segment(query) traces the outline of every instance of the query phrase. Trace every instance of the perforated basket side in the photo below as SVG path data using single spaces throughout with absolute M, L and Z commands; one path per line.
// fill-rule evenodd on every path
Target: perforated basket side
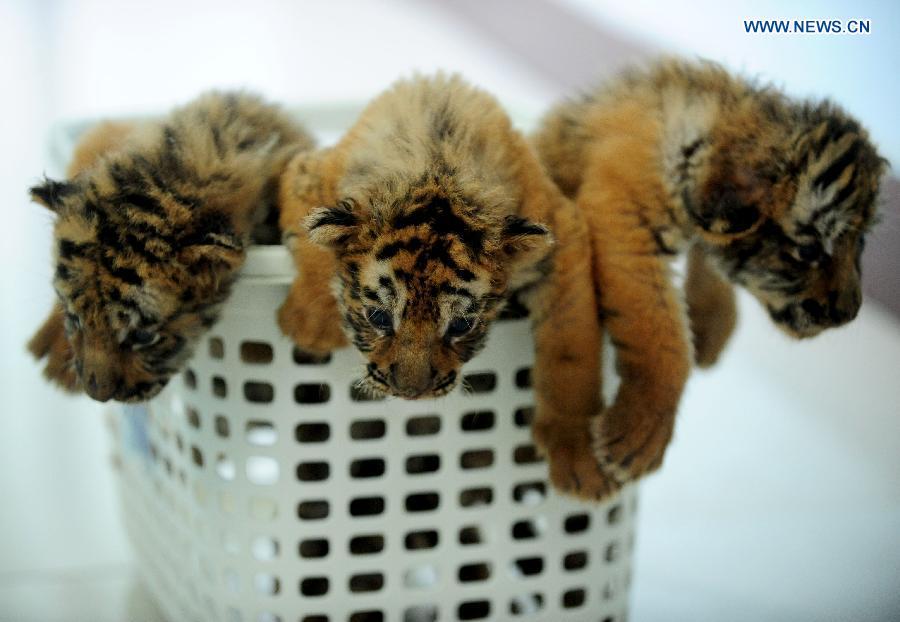
M 281 622 L 480 620 L 625 620 L 635 505 L 632 488 L 605 504 L 585 505 L 560 497 L 548 488 L 545 463 L 537 456 L 528 429 L 533 403 L 530 375 L 533 353 L 529 328 L 524 320 L 502 321 L 493 328 L 487 348 L 464 368 L 469 389 L 432 401 L 370 400 L 353 388 L 363 370 L 358 353 L 348 348 L 324 360 L 302 355 L 279 333 L 273 318 L 293 275 L 284 249 L 254 250 L 226 310 L 184 373 L 147 406 L 124 413 L 116 429 L 123 514 L 148 583 L 170 619 Z

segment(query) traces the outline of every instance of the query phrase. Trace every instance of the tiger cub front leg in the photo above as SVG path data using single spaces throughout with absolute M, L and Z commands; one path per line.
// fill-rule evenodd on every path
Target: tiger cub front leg
M 585 187 L 579 199 L 583 208 L 593 215 L 591 222 L 595 251 L 595 273 L 605 327 L 615 348 L 620 385 L 613 403 L 593 421 L 593 434 L 597 459 L 606 474 L 623 484 L 659 467 L 672 434 L 676 412 L 690 368 L 690 346 L 685 333 L 684 314 L 678 293 L 670 283 L 668 266 L 661 256 L 652 232 L 642 227 L 647 215 L 641 214 L 642 206 L 632 202 L 633 196 L 620 185 L 608 183 L 600 186 Z
M 687 274 L 684 289 L 694 348 L 694 359 L 697 365 L 704 368 L 712 366 L 718 359 L 735 327 L 737 315 L 735 297 L 732 286 L 718 275 L 708 263 L 701 249 L 693 245 L 688 254 Z
M 321 172 L 321 153 L 305 152 L 299 154 L 290 162 L 281 179 L 279 194 L 281 208 L 280 221 L 285 243 L 293 255 L 299 273 L 277 315 L 277 321 L 283 333 L 292 339 L 300 349 L 317 354 L 324 354 L 348 345 L 341 327 L 341 316 L 337 302 L 331 290 L 331 282 L 336 272 L 336 261 L 332 254 L 309 240 L 304 222 L 314 208 L 327 204 L 334 199 L 327 191 L 327 176 Z
M 591 258 L 589 240 L 582 220 L 573 217 L 557 223 L 553 230 L 557 240 L 553 272 L 532 297 L 536 306 L 532 311 L 535 327 L 536 358 L 533 372 L 536 404 L 532 431 L 535 442 L 548 459 L 550 481 L 559 492 L 595 501 L 611 494 L 617 487 L 598 466 L 592 447 L 590 423 L 600 409 L 599 353 L 601 343 L 594 290 L 591 278 Z

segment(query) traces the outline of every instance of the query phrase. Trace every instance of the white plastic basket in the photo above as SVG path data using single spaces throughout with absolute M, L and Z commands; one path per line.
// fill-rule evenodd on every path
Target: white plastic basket
M 323 361 L 300 356 L 273 321 L 294 274 L 289 255 L 282 247 L 254 248 L 219 323 L 215 325 L 184 373 L 146 406 L 127 407 L 114 426 L 123 516 L 147 584 L 170 621 L 219 620 L 230 622 L 336 622 L 484 620 L 623 621 L 626 615 L 635 505 L 633 488 L 602 505 L 581 504 L 554 494 L 546 483 L 546 464 L 536 457 L 528 426 L 533 398 L 529 370 L 534 354 L 527 320 L 498 321 L 484 351 L 463 368 L 471 388 L 433 401 L 366 401 L 352 389 L 363 368 L 359 353 L 348 348 Z

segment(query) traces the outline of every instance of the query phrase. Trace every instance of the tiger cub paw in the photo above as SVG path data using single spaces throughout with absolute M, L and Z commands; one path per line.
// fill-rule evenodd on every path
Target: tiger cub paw
M 300 302 L 290 296 L 278 311 L 278 324 L 284 334 L 291 338 L 298 348 L 316 354 L 325 354 L 348 345 L 340 324 L 340 316 L 335 302 L 329 296 L 325 302 L 310 300 Z
M 592 447 L 590 432 L 586 421 L 584 427 L 574 428 L 570 425 L 534 423 L 533 436 L 540 452 L 547 458 L 549 465 L 549 479 L 556 490 L 563 494 L 584 500 L 597 501 L 607 498 L 620 488 L 619 484 L 608 476 L 599 466 Z
M 37 361 L 44 360 L 45 364 L 43 374 L 47 379 L 69 392 L 79 392 L 81 388 L 79 379 L 75 368 L 74 353 L 65 332 L 64 323 L 64 315 L 60 309 L 55 309 L 27 344 L 27 348 Z
M 672 435 L 672 420 L 655 417 L 638 418 L 620 415 L 614 406 L 592 421 L 590 434 L 593 440 L 593 454 L 600 469 L 611 479 L 621 486 L 655 470 L 661 466 L 665 452 Z

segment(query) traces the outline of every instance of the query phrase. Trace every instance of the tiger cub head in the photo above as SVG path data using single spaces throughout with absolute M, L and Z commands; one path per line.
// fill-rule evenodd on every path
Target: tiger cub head
M 699 220 L 707 249 L 731 280 L 745 287 L 764 305 L 773 321 L 788 334 L 800 338 L 813 336 L 828 328 L 842 325 L 855 318 L 862 303 L 860 261 L 867 231 L 872 227 L 880 180 L 887 166 L 859 124 L 828 102 L 794 109 L 793 134 L 778 136 L 774 145 L 765 150 L 765 138 L 749 148 L 760 151 L 758 165 L 736 164 L 737 157 L 752 162 L 754 155 L 742 154 L 740 147 L 724 155 L 715 167 L 726 174 L 707 179 L 698 202 L 710 208 Z
M 333 250 L 339 260 L 335 291 L 347 336 L 368 361 L 362 387 L 376 395 L 389 394 L 409 399 L 443 396 L 459 383 L 461 366 L 483 347 L 491 322 L 497 317 L 511 288 L 527 285 L 530 278 L 536 279 L 553 243 L 547 228 L 517 216 L 506 216 L 494 221 L 481 217 L 470 201 L 447 192 L 440 184 L 426 183 L 406 194 L 402 204 L 345 198 L 335 206 L 315 209 L 304 223 L 312 240 Z
M 102 171 L 63 182 L 49 180 L 31 189 L 32 199 L 55 212 L 53 285 L 65 316 L 65 328 L 72 352 L 71 362 L 83 389 L 97 401 L 141 402 L 157 394 L 190 355 L 199 335 L 216 320 L 218 309 L 227 292 L 234 272 L 244 256 L 242 240 L 227 228 L 225 215 L 196 218 L 183 202 L 187 199 L 123 177 L 124 171 Z

